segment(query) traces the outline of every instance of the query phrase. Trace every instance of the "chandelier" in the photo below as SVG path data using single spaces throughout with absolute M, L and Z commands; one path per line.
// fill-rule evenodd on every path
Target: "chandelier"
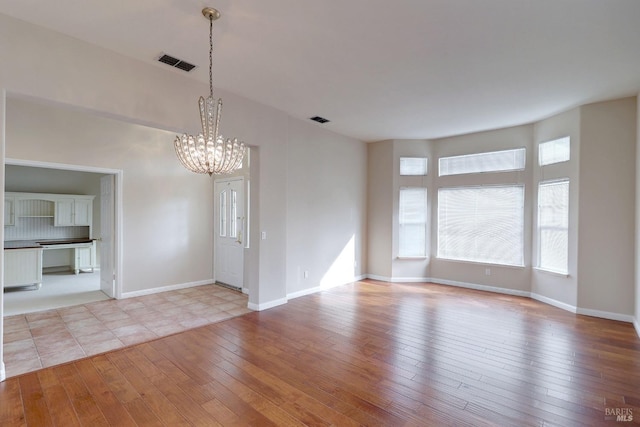
M 202 132 L 195 137 L 186 133 L 181 136 L 177 136 L 174 142 L 175 150 L 182 165 L 192 172 L 211 175 L 227 174 L 239 169 L 242 165 L 245 149 L 245 143 L 236 139 L 225 138 L 219 134 L 219 126 L 222 109 L 222 99 L 213 99 L 212 71 L 213 41 L 213 21 L 220 17 L 219 11 L 213 8 L 203 8 L 202 13 L 209 21 L 209 86 L 210 90 L 208 98 L 200 97 L 198 102 L 202 127 Z

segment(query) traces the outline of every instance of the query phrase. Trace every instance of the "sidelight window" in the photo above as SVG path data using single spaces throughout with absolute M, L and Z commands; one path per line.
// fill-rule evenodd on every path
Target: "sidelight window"
M 219 196 L 220 200 L 219 207 L 220 211 L 219 212 L 219 237 L 227 237 L 227 191 L 222 191 Z

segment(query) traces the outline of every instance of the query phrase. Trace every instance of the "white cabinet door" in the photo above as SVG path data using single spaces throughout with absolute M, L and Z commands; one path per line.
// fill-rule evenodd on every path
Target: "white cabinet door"
M 55 201 L 55 211 L 54 226 L 90 226 L 92 223 L 92 214 L 93 198 L 61 198 Z
M 4 250 L 4 287 L 34 285 L 41 285 L 42 281 L 42 248 L 27 248 L 25 249 L 12 249 Z
M 62 198 L 55 201 L 55 209 L 54 226 L 70 226 L 74 225 L 74 204 L 75 200 L 72 198 Z
M 91 225 L 92 219 L 92 210 L 93 200 L 81 199 L 75 199 L 74 208 L 73 225 L 79 226 L 86 225 Z
M 11 197 L 5 197 L 4 212 L 4 226 L 15 226 L 15 198 Z
M 75 274 L 79 274 L 80 270 L 90 269 L 93 271 L 95 264 L 95 247 L 96 246 L 92 245 L 87 247 L 79 247 L 75 249 L 75 258 L 73 268 Z

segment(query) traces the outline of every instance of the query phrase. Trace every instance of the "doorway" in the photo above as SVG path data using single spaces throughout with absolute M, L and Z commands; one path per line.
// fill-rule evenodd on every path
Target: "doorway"
M 41 289 L 17 288 L 4 295 L 4 316 L 78 305 L 118 297 L 120 292 L 117 270 L 119 249 L 118 230 L 121 224 L 117 220 L 121 208 L 118 202 L 118 188 L 121 184 L 121 171 L 99 168 L 7 159 L 5 167 L 5 192 L 60 194 L 79 194 L 95 196 L 93 206 L 93 226 L 89 236 L 95 242 L 95 268 L 79 270 L 77 275 L 66 267 L 65 257 L 69 258 L 73 256 L 73 251 L 57 250 L 43 251 L 43 283 Z M 29 226 L 31 219 L 23 219 L 24 225 Z M 5 241 L 9 237 L 5 227 Z

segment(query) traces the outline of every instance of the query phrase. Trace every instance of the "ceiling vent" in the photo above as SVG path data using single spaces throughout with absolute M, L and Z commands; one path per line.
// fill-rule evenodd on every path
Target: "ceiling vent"
M 311 117 L 310 120 L 315 121 L 322 124 L 329 122 L 330 120 L 324 118 L 319 116 L 313 116 L 315 117 Z
M 188 72 L 195 68 L 196 66 L 192 64 L 182 60 L 176 58 L 169 55 L 164 54 L 158 58 L 158 61 L 182 70 Z

